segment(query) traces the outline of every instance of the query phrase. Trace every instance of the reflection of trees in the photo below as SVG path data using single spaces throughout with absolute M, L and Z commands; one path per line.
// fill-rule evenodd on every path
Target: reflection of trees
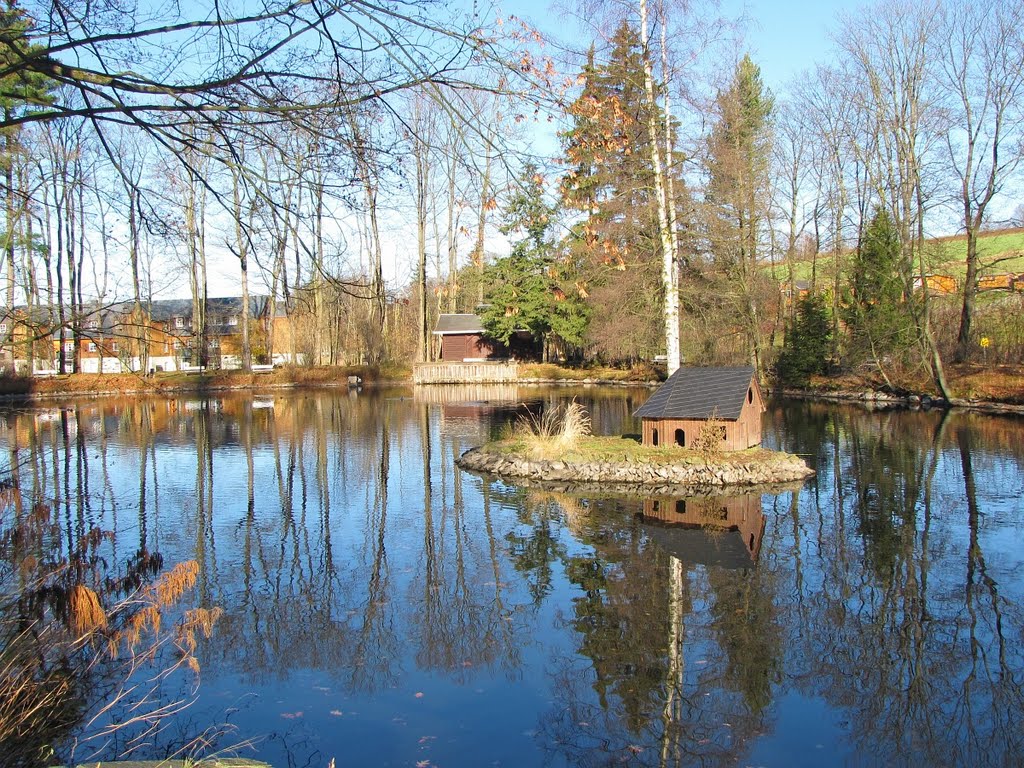
M 579 589 L 569 623 L 578 636 L 577 652 L 590 662 L 585 670 L 572 657 L 560 661 L 553 688 L 558 694 L 555 712 L 545 715 L 542 732 L 573 765 L 602 765 L 624 760 L 645 765 L 733 764 L 743 743 L 761 728 L 760 711 L 767 706 L 781 652 L 768 583 L 750 570 L 705 569 L 666 553 L 646 536 L 640 515 L 641 501 L 591 499 L 583 502 L 566 497 L 548 496 L 545 504 L 557 503 L 577 539 L 587 544 L 590 551 L 563 556 L 565 574 Z M 745 609 L 757 609 L 758 615 L 740 613 Z
M 101 526 L 117 523 L 106 479 L 109 465 L 106 442 L 88 442 L 90 421 L 83 407 L 60 410 L 38 430 L 36 414 L 28 412 L 6 420 L 13 476 L 0 484 L 0 750 L 5 765 L 40 765 L 111 749 L 125 755 L 160 742 L 159 733 L 169 717 L 182 711 L 191 698 L 190 682 L 178 673 L 197 664 L 193 654 L 197 633 L 205 632 L 217 618 L 213 611 L 182 610 L 177 604 L 195 583 L 196 563 L 180 564 L 163 572 L 163 556 L 148 549 L 143 516 L 140 543 L 131 555 L 119 555 L 118 530 Z M 100 491 L 94 491 L 90 454 L 99 459 Z M 53 472 L 46 471 L 47 455 Z
M 791 672 L 802 667 L 799 684 L 850 714 L 850 738 L 857 754 L 870 755 L 879 763 L 1002 765 L 1014 760 L 1023 741 L 1014 725 L 1024 713 L 1019 676 L 1024 658 L 1006 639 L 1006 631 L 1020 633 L 1022 614 L 1001 596 L 981 554 L 982 522 L 974 464 L 990 462 L 984 431 L 973 429 L 972 418 L 945 414 L 871 414 L 850 412 L 838 434 L 837 456 L 850 457 L 846 463 L 835 463 L 836 493 L 820 497 L 802 522 L 813 526 L 800 554 L 802 570 L 820 573 L 820 583 L 799 588 L 794 600 L 782 606 L 783 616 L 795 612 L 787 644 L 794 648 L 788 663 Z M 966 568 L 956 568 L 952 554 L 966 551 Z M 962 474 L 963 493 L 954 490 L 955 473 Z M 859 523 L 854 530 L 844 524 L 851 512 Z M 987 481 L 996 483 L 999 473 L 989 473 Z

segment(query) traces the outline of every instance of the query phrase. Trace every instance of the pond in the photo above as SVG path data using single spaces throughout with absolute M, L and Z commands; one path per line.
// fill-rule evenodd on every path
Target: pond
M 55 753 L 50 761 L 234 753 L 285 766 L 670 765 L 1005 765 L 1018 763 L 1024 742 L 1023 420 L 965 413 L 883 411 L 801 402 L 772 403 L 765 415 L 765 445 L 803 455 L 818 476 L 779 493 L 685 498 L 606 496 L 511 484 L 462 472 L 452 464 L 459 453 L 498 434 L 524 402 L 544 407 L 575 397 L 590 410 L 596 434 L 637 433 L 633 412 L 649 390 L 494 387 L 86 400 L 2 409 L 0 437 L 11 475 L 0 491 L 0 623 L 9 657 L 34 617 L 31 638 L 61 638 L 80 614 L 74 584 L 89 585 L 111 622 L 96 635 L 112 637 L 118 600 L 122 625 L 142 629 L 132 657 L 123 633 L 117 660 L 95 661 L 109 651 L 102 643 L 39 654 L 39 668 L 70 690 L 45 734 Z M 152 628 L 125 599 L 169 579 L 181 563 L 189 563 L 195 584 L 161 602 L 161 629 L 172 641 L 141 657 Z M 175 624 L 187 618 L 194 631 L 175 636 Z

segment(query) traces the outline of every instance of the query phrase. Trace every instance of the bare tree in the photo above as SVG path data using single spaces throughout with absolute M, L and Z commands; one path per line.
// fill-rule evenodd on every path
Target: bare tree
M 955 356 L 956 361 L 964 361 L 969 353 L 979 270 L 978 237 L 991 203 L 1020 165 L 1024 138 L 1020 123 L 1024 115 L 1024 39 L 1020 33 L 1024 22 L 1024 9 L 1020 4 L 989 0 L 974 2 L 951 0 L 943 9 L 942 25 L 936 37 L 936 75 L 939 87 L 946 97 L 945 111 L 950 121 L 949 129 L 944 133 L 950 168 L 958 183 L 962 225 L 966 234 L 966 272 Z

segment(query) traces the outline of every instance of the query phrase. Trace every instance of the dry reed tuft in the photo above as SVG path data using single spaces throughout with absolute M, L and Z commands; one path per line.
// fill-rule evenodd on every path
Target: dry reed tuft
M 101 605 L 97 595 L 92 589 L 80 584 L 72 587 L 69 598 L 68 609 L 68 621 L 71 630 L 79 636 L 84 636 L 107 628 L 107 616 Z
M 581 439 L 591 434 L 591 421 L 583 406 L 574 400 L 566 406 L 557 406 L 547 410 L 539 417 L 531 413 L 519 418 L 517 434 L 525 443 L 531 455 L 535 458 L 541 459 L 554 457 L 574 448 Z

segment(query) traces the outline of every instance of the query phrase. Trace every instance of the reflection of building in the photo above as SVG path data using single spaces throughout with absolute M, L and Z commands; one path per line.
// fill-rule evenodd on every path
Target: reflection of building
M 690 368 L 681 366 L 634 414 L 642 420 L 642 443 L 646 446 L 673 445 L 690 448 L 705 429 L 717 428 L 721 431 L 720 446 L 722 450 L 740 450 L 759 445 L 761 440 L 761 414 L 765 409 L 753 367 Z
M 738 496 L 713 496 L 688 498 L 668 497 L 645 498 L 642 518 L 648 533 L 663 549 L 684 561 L 734 568 L 748 567 L 757 561 L 767 520 L 761 510 L 761 498 L 759 494 L 747 494 Z

